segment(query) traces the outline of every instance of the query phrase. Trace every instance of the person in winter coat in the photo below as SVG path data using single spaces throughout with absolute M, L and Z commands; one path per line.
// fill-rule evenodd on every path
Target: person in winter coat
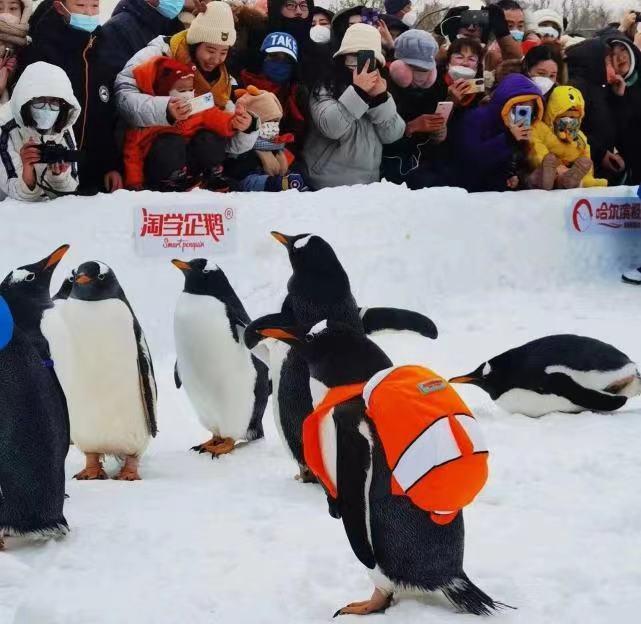
M 484 86 L 482 91 L 472 84 L 475 80 L 483 79 L 483 48 L 480 42 L 475 39 L 461 38 L 453 42 L 448 48 L 443 68 L 441 72 L 441 78 L 447 87 L 448 99 L 453 102 L 456 109 L 467 109 L 476 106 L 485 95 Z
M 532 187 L 551 191 L 555 187 L 566 189 L 584 187 L 607 186 L 607 180 L 594 178 L 589 144 L 586 137 L 580 128 L 585 112 L 585 103 L 582 95 L 578 89 L 568 86 L 560 86 L 553 89 L 546 104 L 543 120 L 533 124 L 530 142 L 529 159 L 530 165 L 535 171 L 530 177 Z
M 100 62 L 108 66 L 113 75 L 117 75 L 131 58 L 151 41 L 159 36 L 171 36 L 181 31 L 185 28 L 178 18 L 179 13 L 184 9 L 190 8 L 186 4 L 193 7 L 193 0 L 186 3 L 182 0 L 121 0 L 114 9 L 110 18 L 102 27 L 102 37 L 105 42 L 100 51 L 99 57 Z
M 380 180 L 383 146 L 399 140 L 405 132 L 405 123 L 398 113 L 393 99 L 388 92 L 387 82 L 379 72 L 385 63 L 378 29 L 363 23 L 351 26 L 347 31 L 339 49 L 334 56 L 333 72 L 330 79 L 319 84 L 314 90 L 310 99 L 310 116 L 312 123 L 303 151 L 308 183 L 315 189 L 344 185 L 366 184 Z M 357 55 L 359 51 L 371 52 L 379 67 L 370 72 L 367 63 L 359 72 L 357 68 Z
M 37 61 L 44 61 L 62 68 L 70 80 L 77 100 L 82 103 L 82 111 L 74 125 L 74 132 L 81 155 L 79 166 L 79 192 L 83 194 L 94 194 L 101 191 L 111 192 L 122 188 L 121 163 L 115 141 L 116 114 L 112 90 L 114 76 L 99 60 L 99 54 L 103 45 L 101 29 L 99 25 L 98 2 L 88 3 L 78 0 L 43 0 L 32 17 L 30 33 L 34 41 L 22 51 L 19 61 L 19 67 L 24 68 Z
M 590 39 L 567 49 L 567 60 L 570 83 L 581 91 L 586 103 L 586 109 L 583 130 L 588 137 L 597 176 L 607 178 L 611 184 L 623 183 L 626 178 L 626 171 L 630 174 L 626 182 L 633 184 L 641 183 L 641 154 L 638 149 L 641 124 L 641 82 L 638 77 L 641 66 L 641 53 L 624 35 L 608 35 L 601 38 Z
M 32 12 L 32 0 L 0 0 L 0 104 L 8 101 L 10 97 L 8 87 L 13 77 L 17 64 L 16 52 L 28 45 L 31 41 L 28 22 Z
M 516 106 L 530 106 L 532 122 L 541 121 L 543 114 L 543 106 L 542 95 L 537 86 L 528 78 L 520 74 L 511 74 L 502 81 L 493 94 L 488 104 L 466 112 L 452 134 L 452 149 L 457 158 L 454 162 L 459 168 L 457 185 L 463 187 L 472 192 L 517 190 L 519 183 L 519 173 L 525 162 L 528 147 L 531 136 L 531 128 L 517 121 Z
M 42 162 L 41 146 L 46 143 L 73 151 L 76 146 L 72 128 L 80 114 L 80 106 L 74 94 L 69 80 L 61 68 L 42 62 L 36 62 L 25 69 L 15 86 L 10 102 L 0 109 L 0 193 L 13 199 L 34 202 L 74 192 L 79 184 L 75 163 L 61 161 L 48 164 Z
M 231 183 L 223 173 L 221 165 L 227 153 L 239 154 L 252 149 L 257 137 L 257 121 L 241 108 L 236 111 L 231 99 L 232 79 L 225 65 L 226 57 L 236 37 L 232 12 L 226 3 L 214 1 L 208 4 L 205 12 L 198 15 L 188 29 L 169 38 L 158 37 L 131 59 L 116 79 L 115 88 L 118 110 L 129 127 L 138 128 L 165 126 L 169 127 L 187 120 L 191 114 L 191 104 L 182 97 L 153 95 L 141 91 L 134 73 L 137 66 L 157 56 L 166 56 L 185 64 L 195 66 L 194 85 L 195 96 L 211 94 L 216 108 L 236 113 L 234 124 L 237 133 L 230 139 L 211 133 L 200 133 L 194 139 L 197 143 L 203 141 L 202 149 L 191 151 L 198 155 L 197 164 L 192 157 L 191 163 L 201 175 L 203 185 L 212 190 L 225 190 Z M 154 149 L 147 156 L 147 169 L 155 171 L 162 187 L 179 189 L 187 187 L 194 172 L 185 171 L 182 152 L 173 152 L 169 146 L 177 141 L 175 134 L 164 134 L 157 139 Z
M 395 48 L 395 60 L 389 67 L 390 81 L 390 93 L 394 100 L 399 114 L 406 123 L 405 136 L 394 143 L 383 146 L 383 171 L 385 179 L 399 184 L 404 182 L 412 189 L 446 184 L 439 166 L 440 147 L 447 137 L 447 119 L 435 113 L 438 103 L 446 100 L 447 92 L 444 82 L 437 82 L 436 55 L 438 51 L 438 45 L 433 36 L 424 31 L 408 30 L 397 38 Z

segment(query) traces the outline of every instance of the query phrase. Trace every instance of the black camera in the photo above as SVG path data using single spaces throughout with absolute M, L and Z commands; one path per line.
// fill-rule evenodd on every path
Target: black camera
M 78 162 L 79 158 L 79 151 L 69 149 L 62 145 L 56 143 L 52 141 L 49 141 L 39 146 L 40 154 L 40 163 L 49 164 Z
M 466 28 L 474 26 L 478 26 L 482 28 L 489 26 L 489 12 L 482 10 L 464 10 L 460 17 L 460 24 L 461 28 Z
M 641 12 L 635 12 L 636 16 L 636 20 L 635 20 L 637 23 L 641 23 Z

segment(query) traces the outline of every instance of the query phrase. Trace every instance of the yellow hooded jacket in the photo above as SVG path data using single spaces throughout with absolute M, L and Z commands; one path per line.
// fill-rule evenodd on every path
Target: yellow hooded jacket
M 560 86 L 553 89 L 549 98 L 542 121 L 537 121 L 533 124 L 529 156 L 530 163 L 533 168 L 538 168 L 548 153 L 554 154 L 565 166 L 569 167 L 578 159 L 582 157 L 591 158 L 590 148 L 584 132 L 579 132 L 578 138 L 569 142 L 560 139 L 554 132 L 554 124 L 555 120 L 571 109 L 579 110 L 581 122 L 585 114 L 585 103 L 582 93 L 576 88 L 569 86 Z M 582 180 L 581 187 L 594 187 L 607 186 L 607 180 L 595 178 L 593 169 Z

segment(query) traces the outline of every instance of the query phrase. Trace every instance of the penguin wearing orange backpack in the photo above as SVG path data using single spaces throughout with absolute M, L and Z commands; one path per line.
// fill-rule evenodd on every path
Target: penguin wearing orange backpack
M 307 363 L 311 376 L 328 388 L 325 398 L 307 418 L 304 427 L 305 460 L 326 490 L 331 516 L 341 519 L 354 554 L 368 570 L 376 588 L 368 601 L 353 603 L 337 611 L 336 615 L 375 613 L 389 608 L 395 591 L 429 592 L 441 590 L 455 607 L 464 612 L 485 615 L 503 606 L 474 585 L 463 571 L 464 531 L 462 507 L 471 501 L 487 479 L 487 451 L 479 427 L 465 405 L 443 378 L 422 367 L 392 368 L 392 361 L 373 341 L 344 323 L 324 321 L 314 326 L 277 327 L 255 323 L 251 331 L 286 343 Z

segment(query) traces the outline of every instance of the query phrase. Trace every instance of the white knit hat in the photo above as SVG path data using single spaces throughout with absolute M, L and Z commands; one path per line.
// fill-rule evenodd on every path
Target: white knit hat
M 334 54 L 334 58 L 349 54 L 355 54 L 360 51 L 370 50 L 374 52 L 375 57 L 379 64 L 385 66 L 385 58 L 382 52 L 381 39 L 379 31 L 374 27 L 370 25 L 362 23 L 356 23 L 348 28 L 343 38 L 340 49 Z
M 532 17 L 535 26 L 534 30 L 543 23 L 548 22 L 555 24 L 558 28 L 559 34 L 563 34 L 564 30 L 562 16 L 555 10 L 549 8 L 547 9 L 541 9 L 533 12 Z
M 236 32 L 234 24 L 234 20 L 231 8 L 227 3 L 215 0 L 207 4 L 205 12 L 197 15 L 192 22 L 187 31 L 187 43 L 191 45 L 194 44 L 206 43 L 214 45 L 229 46 L 233 46 L 236 40 Z

